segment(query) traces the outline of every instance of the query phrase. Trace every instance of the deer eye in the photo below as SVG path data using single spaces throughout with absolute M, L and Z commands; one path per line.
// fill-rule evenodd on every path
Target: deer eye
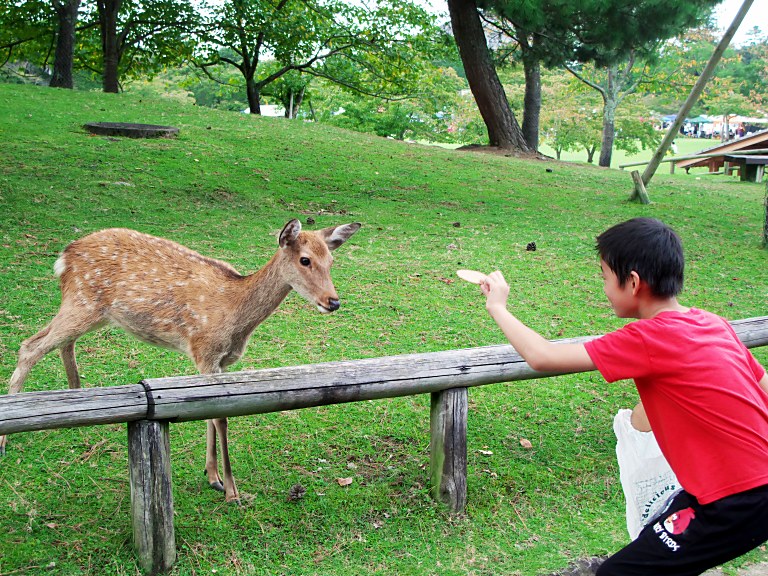
M 300 260 L 300 264 L 303 266 L 307 267 L 311 265 L 311 261 L 309 258 L 305 257 L 301 257 Z

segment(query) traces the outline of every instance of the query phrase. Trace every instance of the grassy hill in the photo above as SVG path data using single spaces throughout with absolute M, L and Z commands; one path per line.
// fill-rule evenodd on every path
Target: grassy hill
M 237 370 L 498 344 L 505 340 L 486 313 L 478 289 L 455 279 L 456 268 L 502 269 L 512 285 L 511 304 L 518 315 L 549 338 L 601 333 L 621 326 L 605 301 L 593 246 L 595 235 L 616 222 L 641 214 L 661 218 L 677 229 L 685 243 L 688 262 L 685 302 L 735 319 L 768 314 L 768 252 L 760 247 L 764 187 L 730 178 L 659 174 L 649 190 L 654 203 L 647 206 L 626 202 L 632 185 L 627 171 L 417 146 L 311 124 L 222 112 L 131 96 L 0 85 L 0 382 L 8 383 L 20 342 L 42 328 L 56 313 L 60 294 L 51 269 L 59 251 L 69 242 L 97 228 L 124 226 L 173 239 L 205 254 L 231 262 L 242 274 L 258 270 L 276 249 L 276 231 L 296 216 L 310 229 L 359 220 L 364 228 L 335 253 L 334 280 L 343 304 L 337 313 L 322 316 L 294 293 L 256 332 Z M 450 516 L 428 496 L 428 396 L 335 406 L 230 420 L 233 471 L 245 499 L 244 508 L 229 506 L 204 483 L 204 423 L 177 424 L 171 430 L 178 564 L 173 574 L 461 575 L 540 574 L 561 569 L 577 557 L 609 554 L 627 541 L 612 429 L 612 415 L 637 401 L 629 383 L 607 384 L 594 373 L 472 389 L 470 393 L 468 507 L 465 515 Z M 23 434 L 12 437 L 0 471 L 0 574 L 136 574 L 130 541 L 126 432 L 122 425 Z M 87 387 L 134 383 L 143 378 L 195 372 L 188 359 L 138 342 L 109 328 L 80 340 L 78 360 Z M 87 122 L 136 122 L 177 126 L 181 134 L 174 140 L 133 140 L 89 135 L 81 126 Z M 25 390 L 63 389 L 67 382 L 58 355 L 51 354 L 34 368 Z M 297 482 L 308 489 L 304 499 L 288 502 L 287 492 Z M 768 348 L 756 350 L 757 359 L 768 365 Z M 751 554 L 749 562 L 768 558 L 764 551 Z M 339 477 L 353 477 L 351 486 L 339 487 Z M 521 448 L 520 438 L 530 439 L 533 449 Z

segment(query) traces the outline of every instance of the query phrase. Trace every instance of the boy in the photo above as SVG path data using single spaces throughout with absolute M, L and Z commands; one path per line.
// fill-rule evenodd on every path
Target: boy
M 704 311 L 682 306 L 676 299 L 683 286 L 684 259 L 680 238 L 668 227 L 656 219 L 638 218 L 614 226 L 596 238 L 606 296 L 618 317 L 639 319 L 617 331 L 584 344 L 553 344 L 519 321 L 507 309 L 509 287 L 499 271 L 491 273 L 480 286 L 487 299 L 486 308 L 515 349 L 535 370 L 598 370 L 608 382 L 633 378 L 659 445 L 684 489 L 662 513 L 647 525 L 639 537 L 600 566 L 597 576 L 694 575 L 741 555 L 768 540 L 768 376 L 723 318 Z

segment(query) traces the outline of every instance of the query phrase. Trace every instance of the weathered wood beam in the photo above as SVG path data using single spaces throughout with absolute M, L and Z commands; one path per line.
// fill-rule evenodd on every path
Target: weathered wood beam
M 30 392 L 0 396 L 0 434 L 47 429 L 104 424 L 122 423 L 146 418 L 148 403 L 144 387 L 138 384 L 107 387 L 100 387 L 84 389 L 71 389 Z
M 335 362 L 242 372 L 152 379 L 145 380 L 141 385 L 26 393 L 0 396 L 0 434 L 34 430 L 123 422 L 145 419 L 154 420 L 186 421 L 264 413 L 347 402 L 388 398 L 558 375 L 563 373 L 543 373 L 532 370 L 508 344 L 467 349 Z M 768 316 L 731 322 L 735 331 L 748 348 L 768 345 Z M 556 342 L 584 342 L 595 337 L 580 337 Z

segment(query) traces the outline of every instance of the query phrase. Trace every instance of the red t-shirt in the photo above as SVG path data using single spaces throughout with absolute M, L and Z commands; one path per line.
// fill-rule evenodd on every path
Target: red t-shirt
M 685 490 L 694 496 L 703 504 L 768 483 L 768 394 L 758 385 L 765 371 L 739 339 L 727 321 L 717 315 L 693 308 L 686 313 L 663 312 L 653 318 L 632 322 L 621 329 L 585 344 L 588 353 L 607 382 L 630 378 L 634 380 L 660 448 Z

